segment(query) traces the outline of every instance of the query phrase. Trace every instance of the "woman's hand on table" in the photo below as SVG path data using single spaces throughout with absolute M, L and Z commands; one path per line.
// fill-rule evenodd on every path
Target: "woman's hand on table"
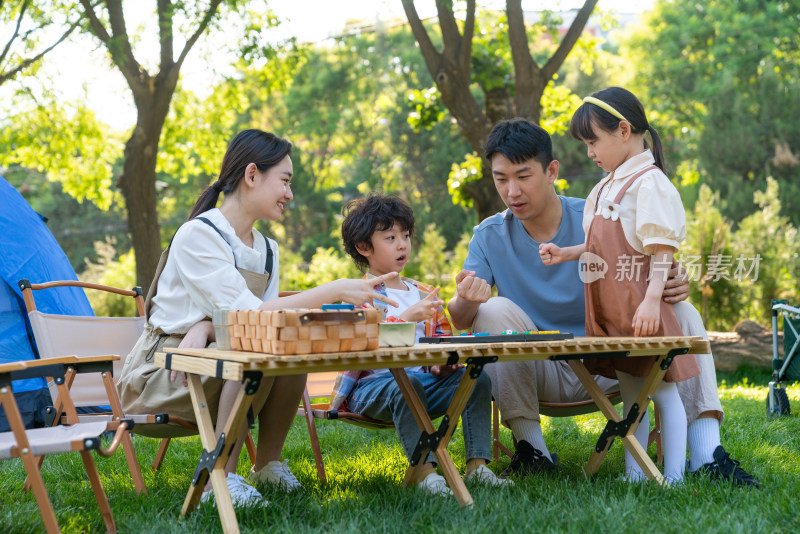
M 388 280 L 396 278 L 399 276 L 397 272 L 393 272 L 369 279 L 341 279 L 330 283 L 337 285 L 338 300 L 351 304 L 359 306 L 378 300 L 395 307 L 399 306 L 396 302 L 377 292 L 374 287 Z
M 190 328 L 178 346 L 178 348 L 205 348 L 210 342 L 215 341 L 215 337 L 213 325 L 210 320 L 205 320 L 197 322 Z M 175 382 L 178 372 L 173 369 L 170 373 L 170 382 Z M 188 381 L 185 373 L 181 373 L 183 386 L 188 388 Z

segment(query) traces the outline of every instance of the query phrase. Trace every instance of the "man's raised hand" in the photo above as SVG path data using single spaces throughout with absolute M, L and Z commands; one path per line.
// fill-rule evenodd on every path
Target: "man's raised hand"
M 457 289 L 457 293 L 459 297 L 467 301 L 483 303 L 487 301 L 491 296 L 491 286 L 483 279 L 475 277 L 476 272 L 464 269 L 456 277 Z

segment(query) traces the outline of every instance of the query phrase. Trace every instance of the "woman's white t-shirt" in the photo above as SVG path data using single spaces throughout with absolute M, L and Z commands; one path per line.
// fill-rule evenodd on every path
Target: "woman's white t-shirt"
M 219 209 L 215 208 L 200 215 L 215 225 L 225 238 L 206 223 L 194 219 L 183 224 L 176 233 L 170 246 L 169 257 L 158 281 L 157 292 L 152 301 L 149 323 L 169 334 L 183 334 L 197 322 L 210 317 L 214 309 L 257 309 L 263 301 L 277 298 L 279 290 L 279 267 L 277 243 L 271 239 L 266 239 L 253 227 L 253 248 L 247 246 L 237 237 L 233 228 Z M 272 272 L 266 291 L 260 298 L 251 293 L 237 267 L 260 273 L 265 273 L 267 241 L 273 252 Z

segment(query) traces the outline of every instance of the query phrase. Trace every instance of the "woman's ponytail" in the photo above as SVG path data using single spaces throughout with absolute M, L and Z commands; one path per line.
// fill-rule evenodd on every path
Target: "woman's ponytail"
M 664 158 L 662 145 L 659 134 L 653 126 L 648 124 L 647 128 L 651 136 L 653 143 L 653 149 L 652 149 L 656 165 L 666 174 L 666 170 Z
M 215 207 L 219 198 L 220 192 L 217 186 L 220 182 L 218 181 L 212 184 L 204 190 L 199 197 L 190 214 L 188 219 L 190 220 L 207 211 Z

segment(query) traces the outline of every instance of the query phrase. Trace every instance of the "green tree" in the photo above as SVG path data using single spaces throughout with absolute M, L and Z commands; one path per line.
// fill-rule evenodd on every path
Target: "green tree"
M 596 4 L 596 0 L 587 0 L 580 9 L 563 38 L 555 45 L 558 35 L 550 30 L 556 25 L 551 13 L 546 12 L 539 34 L 547 34 L 553 46 L 532 51 L 520 0 L 507 0 L 506 5 L 506 19 L 497 26 L 497 35 L 508 41 L 507 50 L 500 39 L 491 39 L 482 46 L 476 46 L 476 0 L 467 0 L 464 21 L 460 28 L 454 12 L 454 2 L 450 0 L 436 1 L 441 49 L 437 48 L 429 30 L 418 16 L 413 0 L 403 0 L 404 9 L 426 65 L 441 96 L 441 101 L 458 123 L 460 131 L 476 154 L 480 154 L 492 127 L 498 121 L 516 116 L 547 124 L 549 117 L 541 111 L 551 107 L 564 111 L 571 108 L 568 92 L 551 84 L 565 60 L 577 43 Z M 504 208 L 495 191 L 489 165 L 484 163 L 478 179 L 458 183 L 462 196 L 471 200 L 480 219 L 484 218 Z M 482 101 L 471 90 L 476 82 L 480 88 Z M 551 101 L 552 106 L 542 107 L 545 97 Z
M 687 213 L 687 234 L 677 259 L 686 268 L 691 284 L 690 301 L 699 307 L 706 327 L 711 330 L 728 330 L 741 318 L 742 312 L 743 296 L 735 281 L 731 279 L 730 266 L 735 255 L 731 240 L 731 225 L 723 216 L 718 208 L 719 202 L 719 193 L 713 193 L 708 186 L 703 185 L 693 211 Z
M 34 72 L 40 61 L 44 56 L 69 37 L 81 22 L 80 14 L 69 13 L 67 16 L 63 16 L 64 9 L 61 2 L 48 2 L 28 0 L 17 0 L 15 1 L 0 1 L 0 26 L 12 28 L 9 38 L 0 41 L 0 85 L 27 71 Z
M 246 103 L 241 119 L 244 124 L 269 124 L 271 129 L 293 142 L 295 173 L 293 184 L 294 199 L 281 221 L 267 224 L 271 232 L 281 244 L 298 251 L 305 262 L 309 262 L 319 246 L 339 248 L 341 239 L 339 234 L 341 203 L 374 190 L 398 194 L 410 203 L 415 213 L 418 231 L 435 222 L 451 247 L 475 221 L 467 210 L 450 202 L 445 180 L 452 161 L 461 158 L 468 147 L 450 121 L 440 121 L 429 128 L 415 129 L 406 120 L 416 104 L 408 98 L 419 88 L 431 85 L 431 80 L 414 46 L 414 38 L 405 27 L 379 27 L 352 35 L 345 35 L 328 42 L 300 47 L 292 44 L 273 55 L 265 67 L 242 64 L 239 78 L 225 85 L 236 84 Z
M 750 211 L 754 192 L 766 190 L 766 176 L 773 176 L 780 185 L 780 197 L 785 213 L 796 226 L 800 221 L 800 182 L 797 178 L 800 167 L 800 124 L 795 118 L 800 112 L 796 90 L 800 77 L 800 0 L 743 0 L 738 2 L 674 0 L 658 2 L 646 20 L 646 24 L 630 43 L 624 54 L 634 59 L 640 70 L 637 87 L 654 113 L 649 119 L 662 127 L 669 155 L 682 181 L 688 183 L 699 181 L 720 192 L 720 209 L 731 221 L 738 222 Z
M 747 306 L 745 310 L 746 315 L 766 325 L 771 318 L 771 299 L 787 299 L 795 303 L 800 297 L 800 246 L 797 229 L 790 223 L 789 218 L 781 214 L 781 204 L 779 198 L 779 186 L 776 180 L 767 177 L 768 186 L 764 192 L 758 191 L 754 194 L 757 210 L 742 220 L 733 238 L 733 248 L 736 253 L 734 279 L 740 286 L 743 293 L 743 301 Z
M 100 9 L 90 0 L 81 0 L 89 31 L 105 46 L 115 67 L 122 73 L 131 91 L 137 110 L 137 123 L 125 146 L 125 160 L 119 182 L 125 202 L 133 246 L 136 253 L 137 283 L 147 290 L 153 278 L 161 248 L 157 203 L 156 172 L 161 134 L 179 78 L 180 70 L 190 51 L 215 18 L 222 0 L 209 0 L 204 6 L 194 2 L 177 2 L 162 0 L 157 1 L 159 68 L 155 74 L 151 74 L 140 59 L 135 56 L 132 37 L 128 32 L 122 0 L 104 0 Z M 182 48 L 176 58 L 175 51 L 175 38 L 185 31 L 186 36 Z

